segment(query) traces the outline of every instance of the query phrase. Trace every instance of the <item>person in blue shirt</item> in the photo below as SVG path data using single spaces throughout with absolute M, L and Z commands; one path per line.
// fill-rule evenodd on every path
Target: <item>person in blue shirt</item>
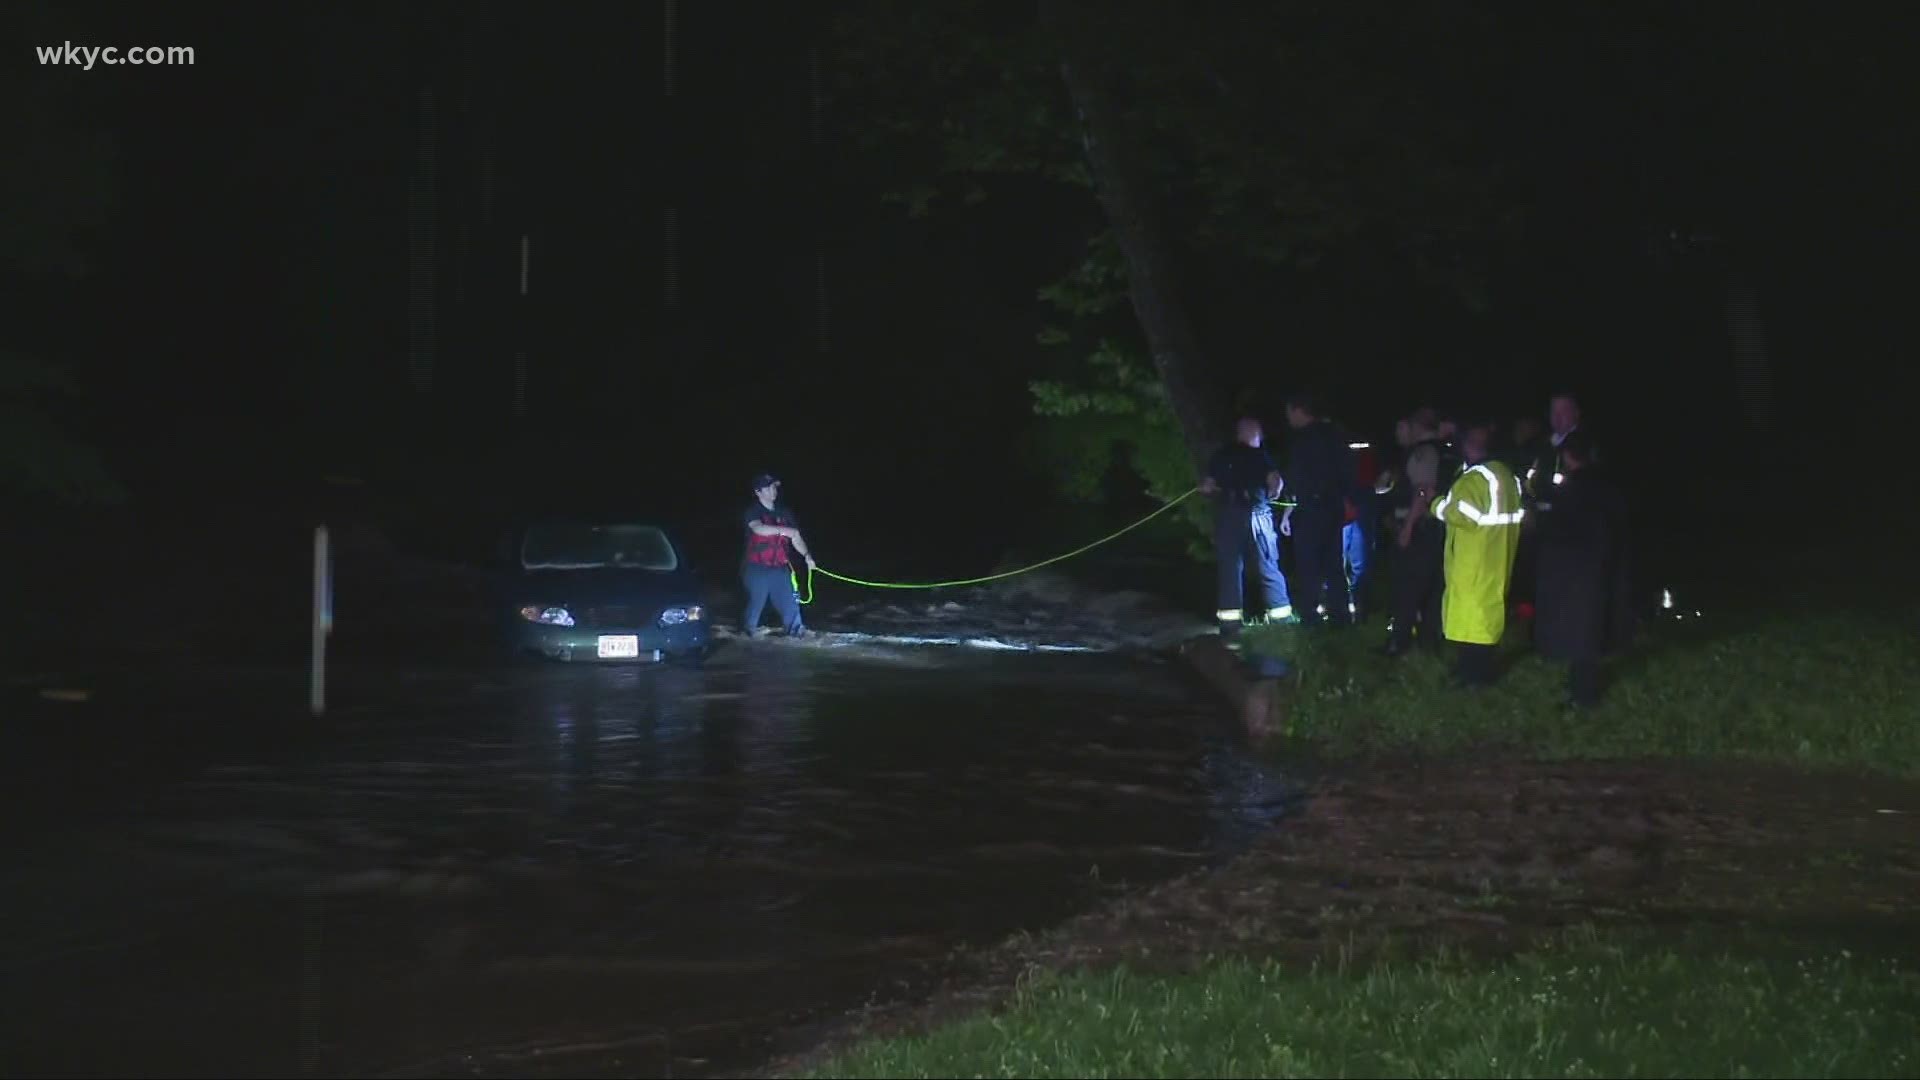
M 817 566 L 790 510 L 778 502 L 781 480 L 770 474 L 760 474 L 753 482 L 754 499 L 746 508 L 743 519 L 746 532 L 741 574 L 747 597 L 741 633 L 753 636 L 766 605 L 771 600 L 788 636 L 804 636 L 806 632 L 793 582 L 790 549 L 802 557 L 810 570 Z
M 1287 586 L 1279 565 L 1279 542 L 1271 506 L 1284 486 L 1280 471 L 1263 446 L 1263 430 L 1258 420 L 1243 417 L 1236 426 L 1236 442 L 1215 452 L 1199 490 L 1214 501 L 1214 547 L 1218 566 L 1216 618 L 1223 638 L 1236 638 L 1244 620 L 1244 581 L 1248 563 L 1256 568 L 1261 579 L 1267 618 L 1284 619 L 1292 615 Z

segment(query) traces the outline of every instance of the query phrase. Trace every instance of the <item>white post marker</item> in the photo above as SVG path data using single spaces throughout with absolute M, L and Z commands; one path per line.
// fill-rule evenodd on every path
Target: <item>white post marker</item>
M 325 646 L 332 624 L 331 601 L 331 573 L 328 532 L 325 526 L 317 526 L 314 535 L 313 609 L 310 677 L 310 710 L 315 717 L 325 714 Z

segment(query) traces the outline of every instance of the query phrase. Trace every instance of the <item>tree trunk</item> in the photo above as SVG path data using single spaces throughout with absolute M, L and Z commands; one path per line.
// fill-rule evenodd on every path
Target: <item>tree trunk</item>
M 1152 202 L 1151 183 L 1125 146 L 1123 122 L 1108 91 L 1108 68 L 1076 45 L 1088 21 L 1069 21 L 1056 0 L 1043 0 L 1041 22 L 1052 31 L 1062 54 L 1061 74 L 1079 118 L 1083 145 L 1097 195 L 1127 264 L 1130 299 L 1198 476 L 1204 473 L 1208 457 L 1222 439 L 1225 419 L 1216 405 L 1196 337 L 1175 287 L 1171 253 L 1164 226 Z

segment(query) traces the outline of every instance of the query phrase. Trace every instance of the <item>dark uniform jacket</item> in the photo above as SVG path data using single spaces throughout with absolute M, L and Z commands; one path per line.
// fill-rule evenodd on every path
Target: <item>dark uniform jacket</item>
M 1461 470 L 1462 463 L 1457 451 L 1441 440 L 1436 438 L 1422 441 L 1405 449 L 1399 457 L 1398 478 L 1393 491 L 1388 494 L 1396 523 L 1405 520 L 1417 487 L 1413 474 L 1416 470 L 1411 466 L 1417 453 L 1430 453 L 1435 464 L 1435 474 L 1432 486 L 1436 500 L 1444 495 Z
M 1554 476 L 1564 476 L 1559 447 L 1553 444 L 1550 437 L 1540 441 L 1531 463 L 1521 475 L 1523 490 L 1530 500 L 1551 504 L 1557 496 Z M 1595 448 L 1596 463 L 1604 461 L 1600 448 L 1596 441 Z
M 1210 459 L 1207 475 L 1220 486 L 1219 506 L 1238 512 L 1266 509 L 1269 504 L 1267 477 L 1278 469 L 1265 447 L 1255 447 L 1235 442 L 1217 450 Z
M 1625 645 L 1632 632 L 1627 539 L 1628 517 L 1624 492 L 1602 466 L 1589 466 L 1569 475 L 1553 494 L 1551 509 L 1531 511 L 1537 522 L 1538 552 L 1534 640 L 1537 650 L 1548 658 L 1566 660 L 1595 657 Z
M 1502 456 L 1522 480 L 1524 486 L 1526 476 L 1529 471 L 1537 471 L 1543 459 L 1551 460 L 1554 455 L 1554 448 L 1547 437 L 1543 436 L 1514 446 Z
M 1298 510 L 1337 513 L 1344 519 L 1346 499 L 1354 487 L 1355 467 L 1346 436 L 1331 422 L 1317 421 L 1296 431 L 1290 446 L 1285 477 L 1287 494 L 1298 503 Z

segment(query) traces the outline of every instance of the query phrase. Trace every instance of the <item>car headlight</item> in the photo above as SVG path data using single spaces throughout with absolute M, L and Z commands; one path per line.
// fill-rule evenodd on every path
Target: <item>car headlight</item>
M 661 615 L 659 621 L 662 626 L 672 626 L 699 621 L 703 618 L 703 609 L 696 605 L 667 608 Z
M 532 605 L 521 608 L 520 613 L 526 621 L 542 624 L 569 627 L 576 625 L 574 618 L 567 608 L 555 606 L 547 607 Z

